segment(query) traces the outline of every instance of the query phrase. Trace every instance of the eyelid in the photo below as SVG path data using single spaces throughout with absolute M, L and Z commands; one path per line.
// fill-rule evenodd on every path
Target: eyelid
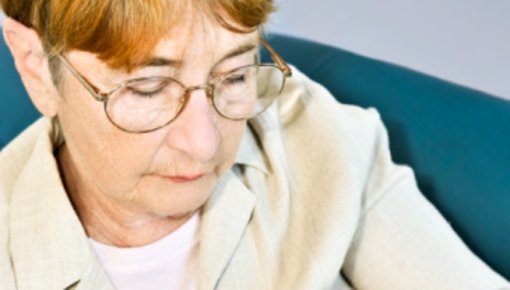
M 227 60 L 217 64 L 213 69 L 210 74 L 211 79 L 216 79 L 220 77 L 224 76 L 240 68 L 251 65 L 259 64 L 259 54 L 258 52 L 251 55 L 253 56 L 249 55 L 251 60 L 249 62 L 243 63 L 245 64 L 235 66 L 235 67 L 224 70 L 217 70 L 217 67 Z M 236 57 L 242 56 L 246 56 L 246 54 L 243 54 Z M 254 50 L 246 52 L 246 53 L 253 52 L 253 51 Z
M 156 90 L 147 91 L 139 90 L 132 88 L 128 88 L 129 91 L 135 94 L 143 96 L 152 96 L 157 94 L 163 91 L 165 87 L 161 87 Z
M 218 80 L 220 78 L 224 77 L 238 69 L 242 67 L 244 67 L 244 64 L 243 66 L 237 67 L 233 69 L 222 72 L 217 72 L 211 73 L 210 78 L 211 82 L 213 80 Z
M 167 77 L 174 78 L 176 77 L 176 69 L 167 67 L 146 67 L 136 71 L 128 76 L 125 76 L 124 80 L 129 80 L 141 78 L 163 77 Z

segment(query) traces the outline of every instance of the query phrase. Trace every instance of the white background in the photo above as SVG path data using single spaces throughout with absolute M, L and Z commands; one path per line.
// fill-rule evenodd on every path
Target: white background
M 506 98 L 510 100 L 510 0 L 504 0 L 349 0 L 279 0 L 279 9 L 268 26 L 268 30 L 312 39 L 331 44 L 365 55 L 399 64 Z
M 327 43 L 368 56 L 396 63 L 493 94 L 510 100 L 510 0 L 330 0 L 278 0 L 279 10 L 273 17 L 268 26 L 268 30 L 307 38 Z

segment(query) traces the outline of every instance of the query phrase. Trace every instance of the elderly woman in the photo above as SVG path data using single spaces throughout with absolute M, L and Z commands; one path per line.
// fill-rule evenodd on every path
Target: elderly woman
M 386 133 L 375 111 L 338 104 L 326 90 L 290 66 L 261 38 L 260 28 L 274 8 L 271 0 L 124 0 L 0 0 L 8 19 L 4 22 L 4 35 L 24 84 L 36 108 L 44 115 L 3 150 L 0 157 L 0 289 L 352 289 L 498 289 L 509 284 L 472 254 L 433 207 L 419 193 L 411 170 L 391 162 Z M 269 50 L 274 63 L 260 64 L 258 54 L 260 48 Z

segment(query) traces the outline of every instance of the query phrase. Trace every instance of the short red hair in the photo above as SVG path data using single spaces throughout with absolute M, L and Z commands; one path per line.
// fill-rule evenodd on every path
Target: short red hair
M 1 5 L 6 15 L 36 30 L 41 38 L 46 51 L 50 55 L 61 54 L 74 49 L 87 51 L 95 54 L 113 68 L 121 68 L 129 70 L 144 61 L 152 52 L 159 40 L 168 34 L 172 27 L 189 8 L 198 9 L 213 18 L 228 29 L 239 32 L 253 30 L 266 21 L 269 15 L 275 8 L 272 0 L 113 0 L 0 0 Z M 225 16 L 236 24 L 230 25 Z M 239 29 L 234 26 L 244 28 Z

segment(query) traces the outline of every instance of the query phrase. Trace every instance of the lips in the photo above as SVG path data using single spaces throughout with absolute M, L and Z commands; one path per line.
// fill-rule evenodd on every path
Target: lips
M 158 175 L 158 176 L 167 180 L 169 180 L 175 183 L 189 183 L 197 180 L 204 176 L 206 174 L 195 174 L 191 175 Z

